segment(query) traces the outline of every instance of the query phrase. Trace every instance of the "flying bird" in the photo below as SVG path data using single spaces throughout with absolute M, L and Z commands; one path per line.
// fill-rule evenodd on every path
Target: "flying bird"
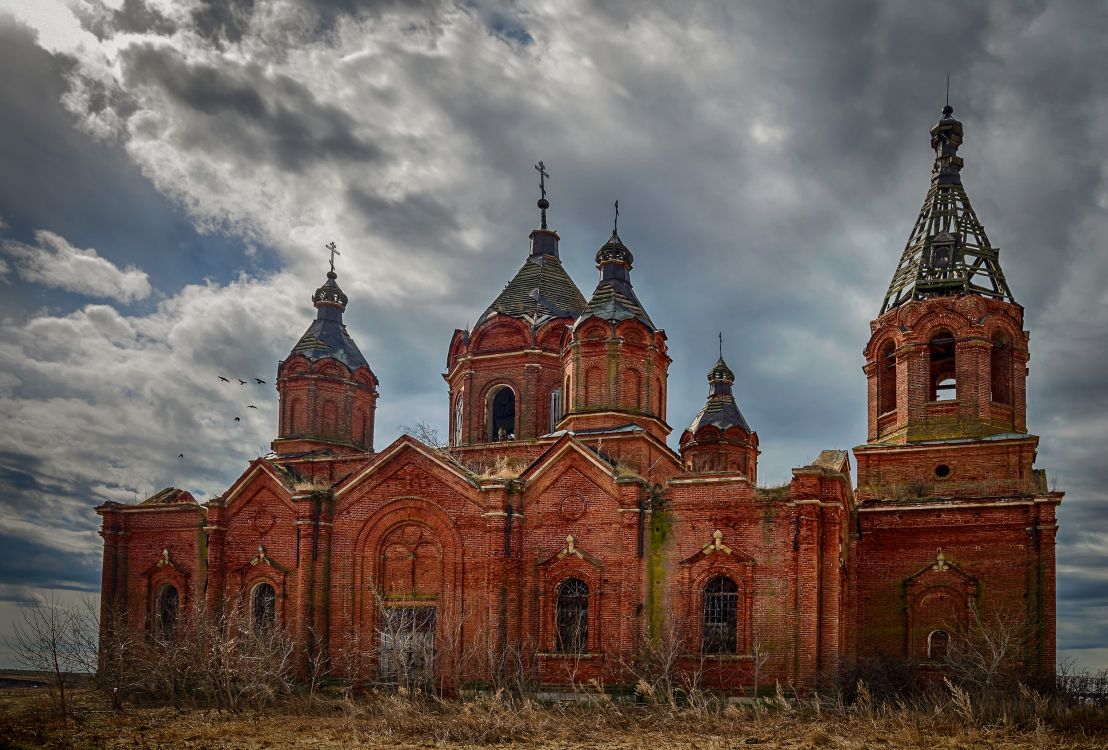
M 243 386 L 247 384 L 247 381 L 237 378 L 238 382 Z
M 246 408 L 252 409 L 256 409 L 258 408 L 254 405 L 248 405 L 248 407 Z
M 219 376 L 218 376 L 221 381 L 230 383 L 229 382 L 231 381 L 228 378 L 221 375 Z
M 179 454 L 178 457 L 179 459 L 183 459 L 184 457 L 184 455 L 183 454 Z
M 239 417 L 236 416 L 233 421 L 237 423 L 241 421 Z
M 266 384 L 266 381 L 263 380 L 259 378 L 255 377 L 254 380 L 255 380 L 257 384 Z

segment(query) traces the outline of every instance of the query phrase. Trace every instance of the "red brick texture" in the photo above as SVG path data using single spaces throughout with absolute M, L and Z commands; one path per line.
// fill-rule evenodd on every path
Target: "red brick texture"
M 454 333 L 447 370 L 452 449 L 445 453 L 405 435 L 377 454 L 371 449 L 377 384 L 367 367 L 351 374 L 339 362 L 291 357 L 278 368 L 281 415 L 276 459 L 257 458 L 224 495 L 200 506 L 186 493 L 163 493 L 139 505 L 102 504 L 104 606 L 122 607 L 135 629 L 151 629 L 158 592 L 174 586 L 183 602 L 214 608 L 265 581 L 277 592 L 277 620 L 295 636 L 301 669 L 316 649 L 329 653 L 335 675 L 354 680 L 375 679 L 381 666 L 374 656 L 383 607 L 433 608 L 440 680 L 488 683 L 499 650 L 517 647 L 545 684 L 563 685 L 595 678 L 609 684 L 632 681 L 629 667 L 650 643 L 675 648 L 681 668 L 699 672 L 707 684 L 738 691 L 752 684 L 755 652 L 768 654 L 759 679 L 808 689 L 827 685 L 844 662 L 878 652 L 927 662 L 934 632 L 951 628 L 975 606 L 1020 618 L 1034 629 L 1027 665 L 1040 673 L 1052 673 L 1055 655 L 1054 544 L 1059 499 L 1033 465 L 1037 441 L 1025 427 L 1026 336 L 1019 307 L 976 297 L 910 302 L 874 321 L 866 356 L 870 393 L 870 441 L 856 449 L 859 489 L 853 490 L 848 453 L 827 450 L 780 488 L 756 488 L 756 435 L 690 435 L 680 456 L 666 445 L 666 336 L 636 322 L 550 320 L 537 329 L 511 316 L 493 316 L 471 333 Z M 514 440 L 490 441 L 490 399 L 504 386 L 515 393 Z M 560 634 L 569 590 L 580 591 L 587 633 L 573 649 Z M 943 367 L 957 375 L 956 400 L 934 401 L 928 389 Z M 561 388 L 565 415 L 551 433 L 551 393 Z

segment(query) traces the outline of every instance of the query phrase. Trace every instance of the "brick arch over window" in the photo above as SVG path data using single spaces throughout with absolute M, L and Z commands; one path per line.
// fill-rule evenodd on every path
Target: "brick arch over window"
M 443 579 L 443 556 L 440 544 L 431 529 L 418 522 L 405 522 L 395 526 L 386 534 L 379 547 L 380 569 L 381 573 L 376 582 L 378 590 L 385 597 L 406 598 L 437 599 L 441 592 Z
M 357 562 L 352 569 L 352 587 L 354 594 L 354 626 L 363 630 L 372 627 L 383 580 L 386 575 L 400 575 L 404 570 L 398 562 L 390 562 L 391 567 L 385 569 L 389 553 L 399 559 L 401 549 L 424 560 L 432 559 L 434 554 L 440 554 L 437 584 L 426 576 L 417 580 L 412 565 L 412 581 L 417 589 L 438 585 L 436 605 L 439 609 L 438 622 L 450 622 L 455 612 L 461 611 L 463 545 L 459 531 L 450 517 L 437 504 L 415 497 L 403 497 L 391 501 L 374 513 L 363 525 L 354 542 Z M 404 530 L 413 524 L 419 526 L 419 540 Z M 434 548 L 419 548 L 422 543 L 432 544 Z
M 642 409 L 642 378 L 639 372 L 632 368 L 622 370 L 620 387 L 621 395 L 621 402 L 625 408 L 637 411 Z

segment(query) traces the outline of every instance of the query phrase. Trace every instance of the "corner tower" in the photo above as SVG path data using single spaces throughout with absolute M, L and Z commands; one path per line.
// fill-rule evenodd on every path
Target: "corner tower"
M 279 437 L 271 444 L 280 457 L 288 457 L 323 450 L 339 454 L 372 452 L 378 381 L 342 321 L 348 298 L 338 285 L 332 257 L 332 264 L 325 283 L 315 291 L 312 299 L 318 315 L 293 348 L 288 357 L 278 365 L 277 386 L 280 402 Z
M 630 277 L 634 258 L 630 249 L 623 243 L 615 226 L 611 236 L 594 256 L 601 277 L 590 300 L 574 324 L 563 355 L 567 414 L 560 427 L 577 432 L 602 432 L 638 427 L 664 442 L 671 429 L 665 421 L 666 397 L 669 359 L 665 333 L 656 327 L 635 294 Z
M 457 448 L 511 440 L 529 440 L 554 431 L 563 414 L 563 399 L 560 355 L 568 327 L 585 307 L 585 299 L 560 262 L 558 234 L 547 226 L 546 172 L 543 163 L 539 162 L 541 197 L 537 203 L 540 210 L 540 227 L 529 234 L 530 248 L 524 264 L 478 320 L 472 330 L 456 330 L 451 341 L 444 378 L 449 386 L 450 421 L 449 444 Z

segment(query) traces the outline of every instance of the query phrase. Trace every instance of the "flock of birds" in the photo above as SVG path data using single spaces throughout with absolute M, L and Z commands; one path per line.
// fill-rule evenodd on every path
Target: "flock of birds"
M 250 380 L 245 380 L 237 377 L 233 379 L 237 381 L 241 387 L 250 384 Z M 230 384 L 232 379 L 219 374 L 218 379 L 224 383 Z M 268 382 L 260 378 L 255 377 L 251 379 L 258 385 L 264 385 Z M 234 423 L 241 423 L 241 417 L 236 415 L 233 419 Z M 255 409 L 259 408 L 253 404 L 248 404 L 247 409 Z M 185 457 L 183 453 L 179 453 L 178 459 L 184 459 Z

